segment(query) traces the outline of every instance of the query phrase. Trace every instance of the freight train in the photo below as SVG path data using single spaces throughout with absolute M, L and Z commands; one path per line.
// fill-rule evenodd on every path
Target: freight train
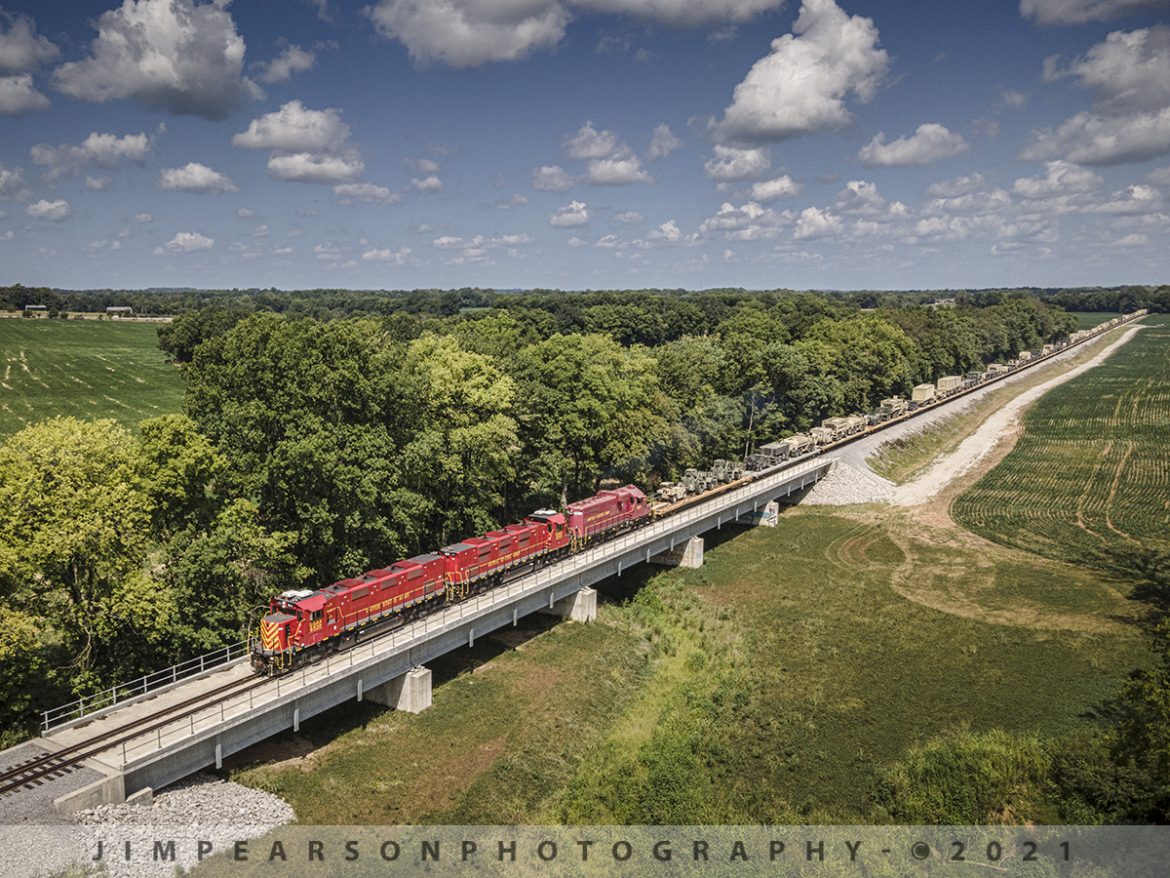
M 937 384 L 916 385 L 910 401 L 896 396 L 882 401 L 875 413 L 826 418 L 820 426 L 761 446 L 742 463 L 717 459 L 710 471 L 688 469 L 679 482 L 662 482 L 652 499 L 634 484 L 599 492 L 593 496 L 567 505 L 563 510 L 540 509 L 515 524 L 441 548 L 438 552 L 418 555 L 315 590 L 288 590 L 274 597 L 267 607 L 251 646 L 252 667 L 258 674 L 275 675 L 313 661 L 365 638 L 395 628 L 433 609 L 483 591 L 530 570 L 637 527 L 730 484 L 753 479 L 796 460 L 824 452 L 905 419 L 1021 368 L 1042 361 L 1071 345 L 1146 314 L 1144 310 L 1113 319 L 1092 330 L 1078 331 L 1061 344 L 1045 345 L 1039 354 L 1025 351 L 1005 364 L 990 364 L 985 370 L 940 378 Z

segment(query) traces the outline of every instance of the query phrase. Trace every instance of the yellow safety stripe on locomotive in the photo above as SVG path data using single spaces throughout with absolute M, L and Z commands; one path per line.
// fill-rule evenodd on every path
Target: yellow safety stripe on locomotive
M 261 640 L 263 648 L 267 650 L 275 650 L 279 649 L 279 625 L 276 623 L 262 621 L 261 626 Z

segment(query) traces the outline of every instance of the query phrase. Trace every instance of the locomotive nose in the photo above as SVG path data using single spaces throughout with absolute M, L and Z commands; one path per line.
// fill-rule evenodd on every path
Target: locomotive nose
M 277 614 L 270 614 L 262 619 L 260 627 L 260 639 L 263 650 L 270 652 L 281 652 L 287 648 L 287 629 L 282 618 Z

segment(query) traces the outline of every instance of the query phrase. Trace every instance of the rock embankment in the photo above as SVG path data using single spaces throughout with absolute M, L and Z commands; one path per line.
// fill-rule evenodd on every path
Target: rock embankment
M 17 878 L 70 874 L 81 866 L 109 878 L 171 878 L 178 867 L 189 870 L 199 862 L 199 842 L 210 843 L 217 854 L 229 850 L 236 841 L 257 838 L 296 818 L 293 809 L 277 796 L 207 775 L 199 775 L 159 792 L 150 805 L 105 805 L 76 813 L 72 824 L 9 826 L 1 834 L 7 839 L 9 830 L 14 833 L 6 850 L 27 851 L 31 855 L 6 863 L 6 875 Z M 100 841 L 104 844 L 102 864 L 93 862 Z M 156 841 L 163 844 L 163 859 L 155 860 Z M 174 860 L 170 860 L 168 843 L 174 841 Z M 125 857 L 127 842 L 130 846 L 130 860 Z

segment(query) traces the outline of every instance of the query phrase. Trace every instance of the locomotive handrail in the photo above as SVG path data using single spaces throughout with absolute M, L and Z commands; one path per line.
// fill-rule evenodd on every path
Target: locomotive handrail
M 151 672 L 131 682 L 120 684 L 91 695 L 83 696 L 72 702 L 42 712 L 42 734 L 73 724 L 147 695 L 159 692 L 211 670 L 245 658 L 248 654 L 248 641 L 244 640 L 176 664 L 162 670 Z

